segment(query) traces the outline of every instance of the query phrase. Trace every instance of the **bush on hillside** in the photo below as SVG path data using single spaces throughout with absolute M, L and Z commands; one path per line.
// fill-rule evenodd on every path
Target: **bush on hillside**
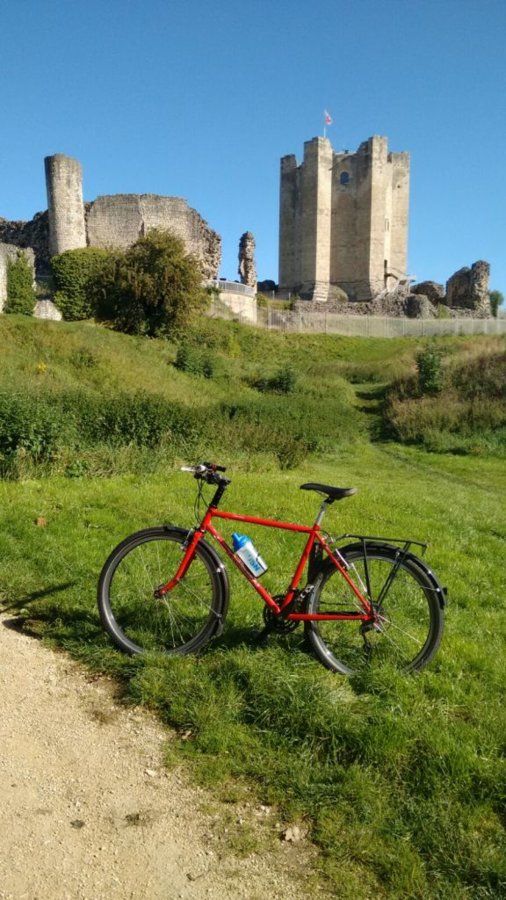
M 496 318 L 498 315 L 499 307 L 503 304 L 504 300 L 504 296 L 502 292 L 498 290 L 494 290 L 489 292 L 489 297 L 492 315 Z
M 179 370 L 191 374 L 208 378 L 212 378 L 215 373 L 216 361 L 214 357 L 209 353 L 184 342 L 178 348 L 174 365 Z
M 0 396 L 0 457 L 5 459 L 15 454 L 29 455 L 34 461 L 43 461 L 49 459 L 56 453 L 64 438 L 62 430 L 61 416 L 51 402 L 39 402 L 38 398 L 25 393 L 13 394 L 3 392 Z
M 279 369 L 273 376 L 259 376 L 251 380 L 252 386 L 261 392 L 285 393 L 291 393 L 296 389 L 297 377 L 294 370 L 290 365 Z
M 82 320 L 92 317 L 95 313 L 95 305 L 93 289 L 93 282 L 112 262 L 111 252 L 98 248 L 87 247 L 66 251 L 52 258 L 51 263 L 55 289 L 54 302 L 66 320 Z
M 182 239 L 168 231 L 153 230 L 145 237 L 141 238 L 123 253 L 116 254 L 113 265 L 104 269 L 94 280 L 94 296 L 96 300 L 98 317 L 109 322 L 118 330 L 131 334 L 142 334 L 152 336 L 166 336 L 184 327 L 195 313 L 204 311 L 208 303 L 208 296 L 202 285 L 202 273 L 200 264 L 197 258 L 187 253 Z
M 9 261 L 7 268 L 7 300 L 5 306 L 5 313 L 15 313 L 32 316 L 36 301 L 36 296 L 33 281 L 33 273 L 24 253 L 19 251 L 15 260 Z
M 437 349 L 429 347 L 417 355 L 416 360 L 419 387 L 421 395 L 432 395 L 440 392 L 443 385 L 443 369 L 442 356 L 441 352 Z

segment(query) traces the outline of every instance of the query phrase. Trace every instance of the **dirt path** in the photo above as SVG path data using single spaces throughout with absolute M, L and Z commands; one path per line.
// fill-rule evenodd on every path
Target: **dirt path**
M 168 735 L 159 722 L 144 711 L 127 709 L 114 702 L 111 686 L 104 680 L 94 680 L 74 663 L 13 629 L 5 615 L 0 620 L 0 899 L 38 898 L 92 900 L 100 898 L 221 898 L 308 898 L 303 876 L 309 851 L 302 844 L 292 845 L 280 842 L 267 852 L 238 859 L 223 844 L 224 819 L 221 813 L 204 814 L 205 793 L 191 787 L 181 774 L 163 768 L 163 748 Z M 235 826 L 261 829 L 258 816 L 269 815 L 269 810 L 250 808 Z

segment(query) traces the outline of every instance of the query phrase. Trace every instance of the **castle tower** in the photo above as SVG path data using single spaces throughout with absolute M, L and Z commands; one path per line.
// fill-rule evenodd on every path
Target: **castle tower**
M 82 189 L 82 169 L 79 161 L 62 154 L 58 154 L 44 158 L 49 218 L 49 248 L 51 257 L 66 250 L 79 248 L 87 246 L 84 207 Z
M 407 229 L 409 194 L 409 155 L 405 153 L 389 153 L 387 139 L 376 136 L 361 144 L 356 153 L 334 152 L 328 140 L 320 137 L 305 143 L 303 163 L 299 166 L 294 155 L 281 159 L 279 274 L 280 289 L 299 293 L 304 299 L 325 300 L 331 298 L 333 286 L 343 288 L 351 299 L 366 300 L 386 287 L 392 288 L 407 275 Z

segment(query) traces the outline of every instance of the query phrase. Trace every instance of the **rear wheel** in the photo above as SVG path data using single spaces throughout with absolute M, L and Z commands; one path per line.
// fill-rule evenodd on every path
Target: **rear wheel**
M 227 600 L 221 578 L 221 568 L 213 551 L 203 540 L 198 544 L 194 559 L 181 582 L 172 590 L 159 599 L 156 595 L 157 588 L 171 579 L 176 572 L 184 553 L 182 545 L 187 533 L 182 528 L 160 527 L 143 530 L 128 537 L 112 551 L 101 572 L 98 588 L 98 604 L 102 624 L 120 649 L 133 654 L 148 651 L 158 651 L 182 655 L 197 651 L 208 642 L 221 627 L 226 614 Z
M 398 550 L 390 547 L 372 547 L 367 549 L 367 564 L 372 600 L 378 612 L 378 625 L 369 625 L 357 620 L 321 620 L 306 623 L 306 634 L 317 657 L 328 668 L 341 674 L 352 675 L 367 667 L 393 666 L 406 671 L 418 670 L 424 667 L 434 655 L 439 645 L 443 629 L 444 618 L 434 586 L 420 564 L 412 556 L 406 557 L 398 566 Z M 307 612 L 314 613 L 363 609 L 334 565 L 328 560 L 315 580 L 315 586 L 307 606 Z M 364 594 L 367 582 L 365 554 L 362 549 L 353 549 L 345 554 L 351 577 Z

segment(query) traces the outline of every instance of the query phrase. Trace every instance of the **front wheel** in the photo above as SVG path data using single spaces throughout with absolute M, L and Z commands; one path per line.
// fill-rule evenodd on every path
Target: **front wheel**
M 367 548 L 367 558 L 362 547 L 356 547 L 345 552 L 349 575 L 364 594 L 369 575 L 370 595 L 378 614 L 377 626 L 369 626 L 358 620 L 319 620 L 306 622 L 306 635 L 317 657 L 327 668 L 342 674 L 351 675 L 369 667 L 393 666 L 404 671 L 420 670 L 432 659 L 440 643 L 444 622 L 444 615 L 433 583 L 413 555 L 405 556 L 399 566 L 399 551 L 392 547 L 376 546 Z M 361 610 L 359 603 L 333 563 L 327 559 L 316 578 L 313 591 L 309 599 L 306 611 L 312 614 L 343 610 Z
M 112 551 L 101 572 L 98 587 L 98 607 L 103 626 L 120 649 L 131 654 L 154 651 L 183 655 L 199 650 L 221 629 L 227 611 L 228 597 L 226 577 L 219 559 L 212 548 L 203 541 L 199 541 L 194 558 L 181 582 L 163 597 L 156 597 L 157 588 L 167 583 L 175 574 L 184 554 L 183 544 L 188 532 L 176 527 L 168 526 L 146 529 L 129 536 Z

